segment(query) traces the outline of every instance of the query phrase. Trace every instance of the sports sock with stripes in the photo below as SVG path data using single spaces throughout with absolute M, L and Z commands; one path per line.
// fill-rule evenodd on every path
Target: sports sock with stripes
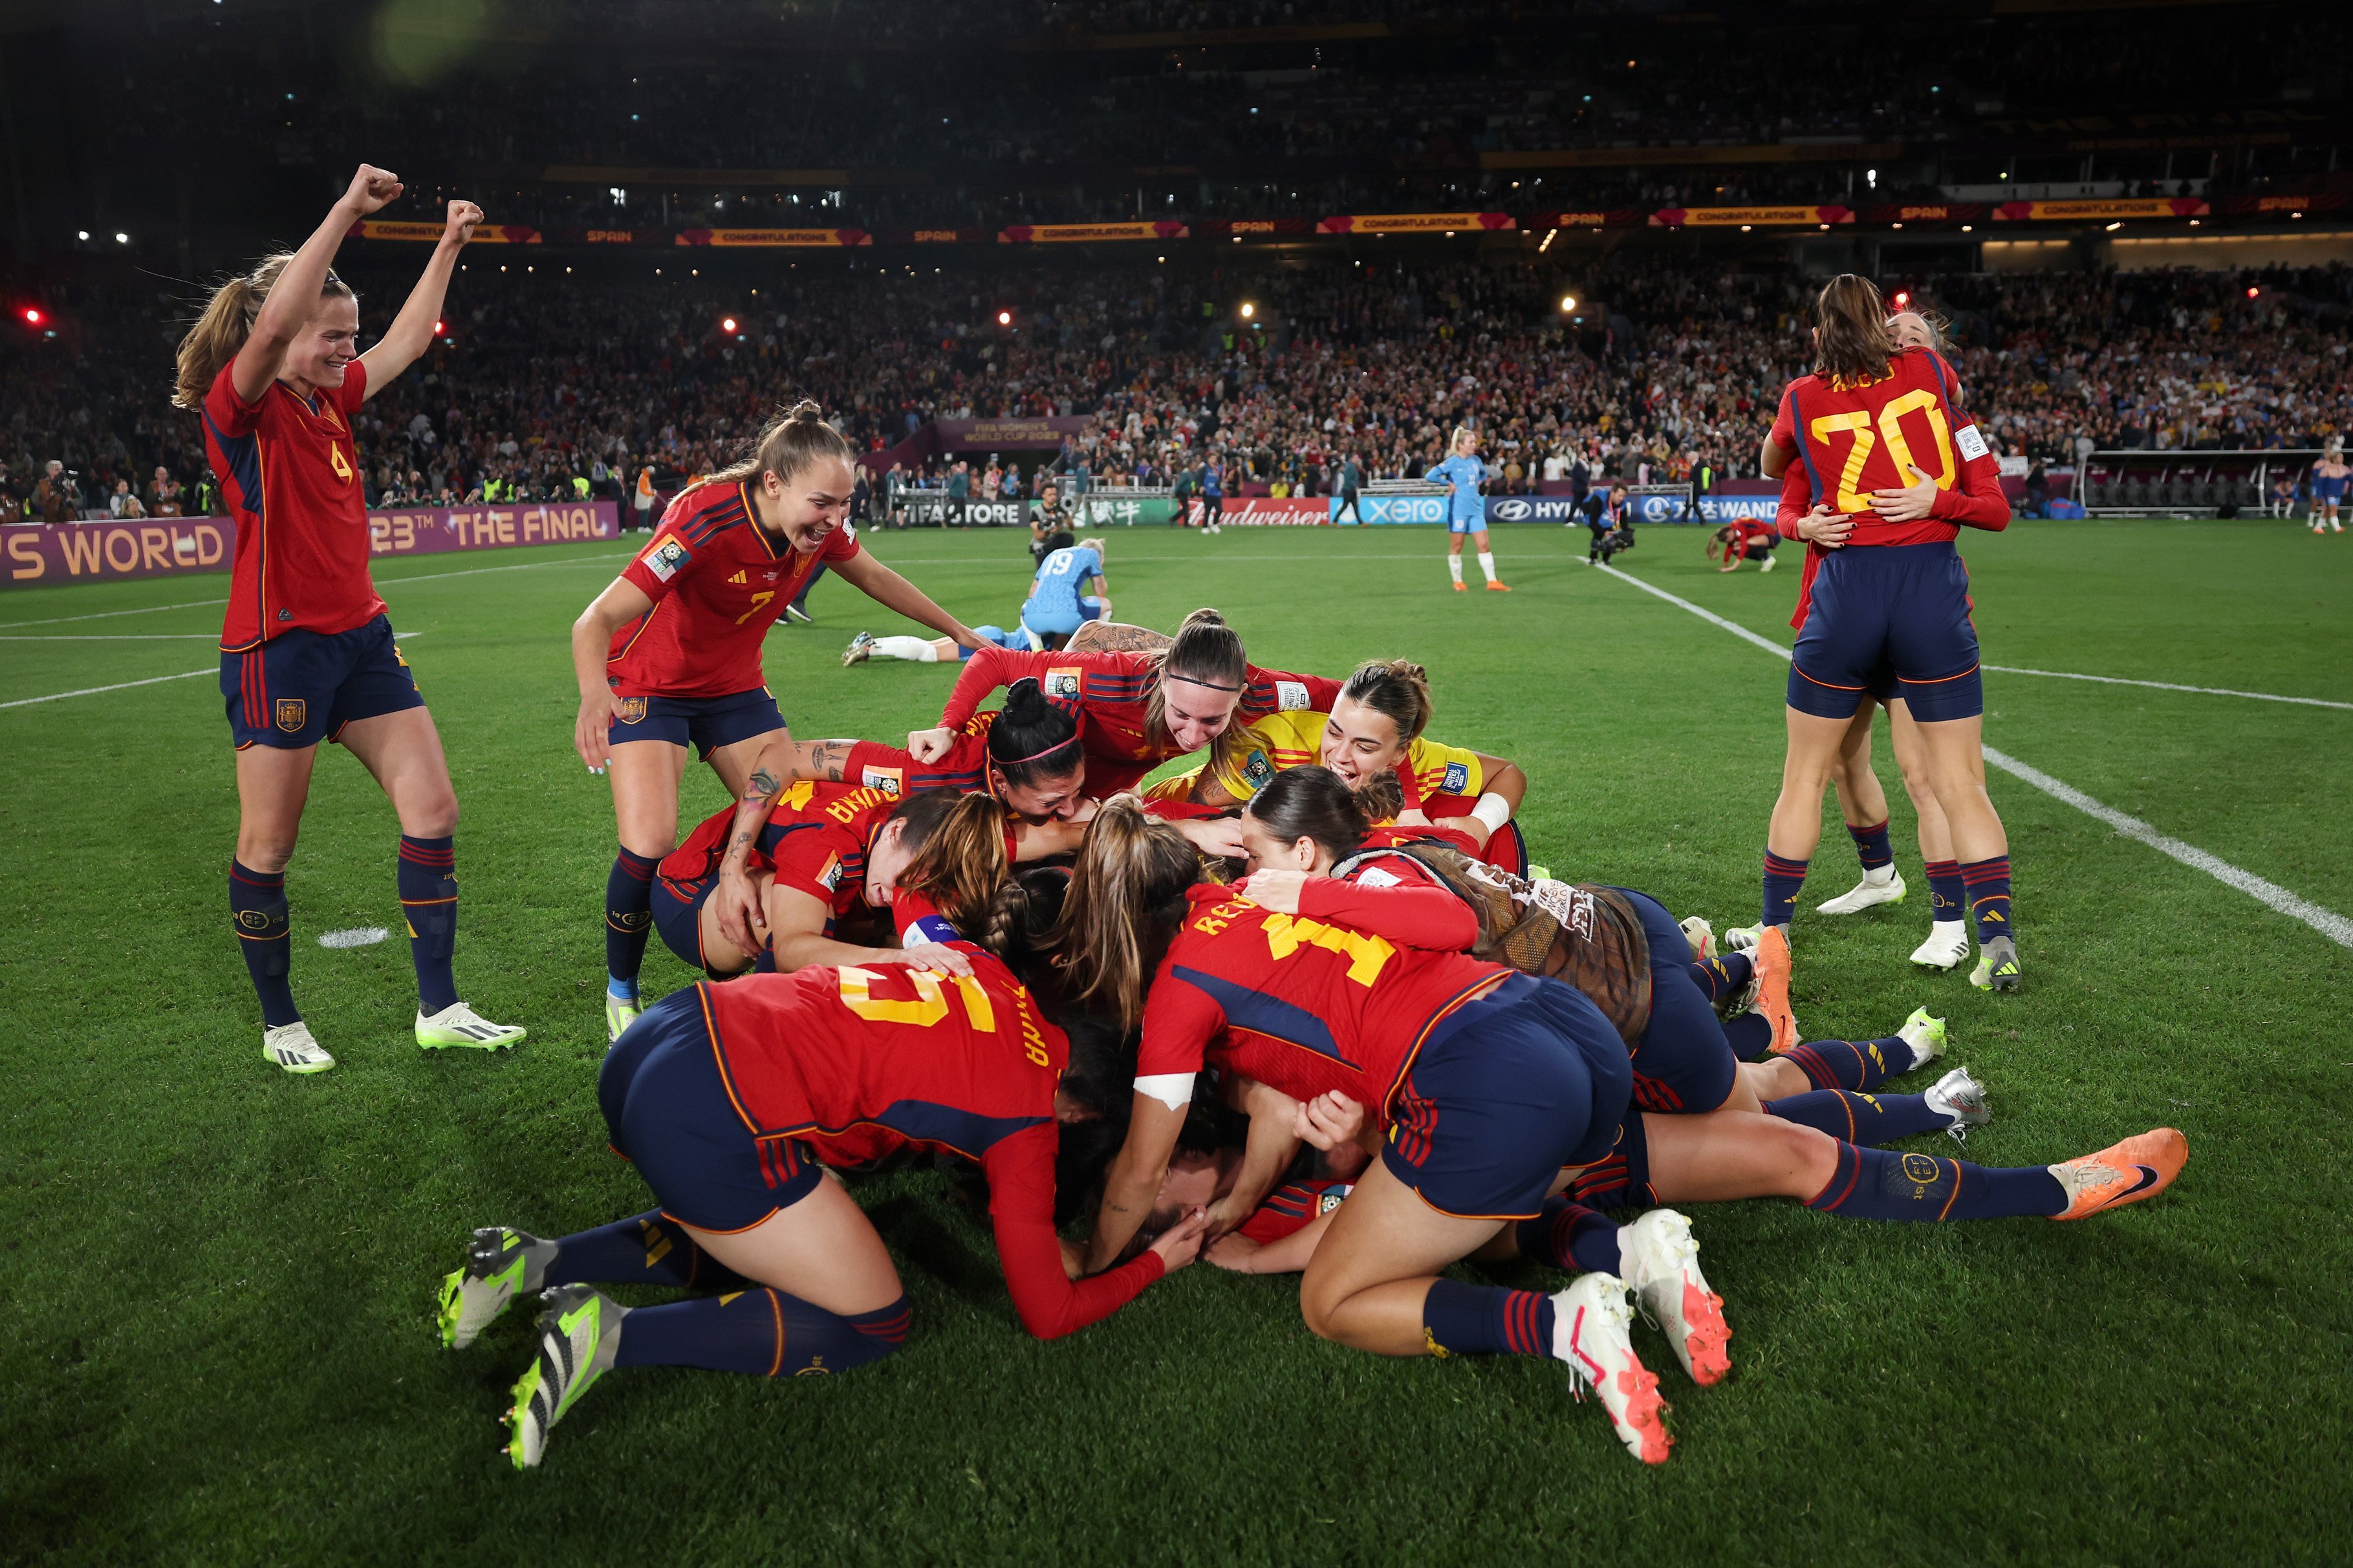
M 1621 1273 L 1622 1264 L 1618 1225 L 1601 1214 L 1562 1194 L 1549 1199 L 1537 1217 L 1516 1223 L 1515 1240 L 1522 1257 L 1574 1273 L 1588 1272 Z
M 634 996 L 650 928 L 650 883 L 659 863 L 659 858 L 639 856 L 621 847 L 607 879 L 606 911 L 607 965 L 613 993 Z
M 543 1284 L 643 1284 L 723 1290 L 748 1289 L 750 1283 L 712 1258 L 698 1246 L 684 1227 L 652 1210 L 644 1214 L 559 1239 L 555 1255 L 545 1268 Z
M 1764 857 L 1760 924 L 1788 927 L 1791 922 L 1794 907 L 1806 876 L 1809 862 L 1804 859 L 1791 859 L 1776 855 L 1767 847 Z
M 1893 857 L 1888 821 L 1883 820 L 1877 824 L 1862 826 L 1848 824 L 1847 830 L 1854 843 L 1862 869 L 1868 874 L 1883 869 L 1892 871 Z M 1885 878 L 1872 879 L 1883 881 Z
M 292 999 L 288 975 L 290 957 L 290 921 L 282 873 L 260 873 L 233 859 L 229 880 L 229 900 L 233 925 L 261 1006 L 265 1026 L 277 1027 L 302 1021 Z
M 1924 1154 L 1864 1148 L 1841 1142 L 1832 1177 L 1806 1206 L 1852 1217 L 1920 1222 L 2030 1215 L 2049 1216 L 2064 1212 L 2070 1202 L 2064 1190 L 2047 1167 L 1987 1167 L 1962 1161 Z
M 1926 861 L 1924 870 L 1930 888 L 1932 920 L 1937 922 L 1953 922 L 1962 921 L 1967 913 L 1967 894 L 1960 866 L 1956 860 Z
M 1875 1145 L 1930 1131 L 1945 1131 L 1953 1124 L 1954 1117 L 1929 1105 L 1925 1095 L 1878 1096 L 1826 1089 L 1762 1102 L 1766 1114 L 1818 1130 L 1843 1142 L 1859 1145 Z
M 457 916 L 458 884 L 454 876 L 454 839 L 450 837 L 422 838 L 403 834 L 398 850 L 397 882 L 411 942 L 412 956 L 417 978 L 420 1013 L 437 1015 L 459 1001 L 451 969 Z
M 769 1376 L 845 1371 L 886 1356 L 903 1343 L 912 1312 L 903 1295 L 883 1309 L 857 1315 L 835 1314 L 775 1289 L 759 1289 L 637 1309 L 628 1311 L 614 1365 L 683 1365 Z
M 1725 952 L 1705 961 L 1695 961 L 1691 967 L 1692 977 L 1711 1004 L 1717 1004 L 1746 986 L 1754 973 L 1753 961 L 1746 952 Z
M 1960 867 L 1967 899 L 1980 946 L 1992 938 L 2015 935 L 2011 921 L 2010 862 L 2006 855 L 1979 861 L 1965 863 Z
M 1817 1089 L 1872 1090 L 1888 1078 L 1914 1070 L 1918 1064 L 1913 1047 L 1900 1037 L 1892 1037 L 1859 1041 L 1828 1039 L 1802 1043 L 1785 1053 L 1785 1058 L 1799 1066 Z
M 1432 1355 L 1493 1354 L 1550 1355 L 1555 1315 L 1550 1297 L 1539 1293 L 1473 1285 L 1442 1277 L 1433 1280 L 1423 1305 L 1425 1345 Z

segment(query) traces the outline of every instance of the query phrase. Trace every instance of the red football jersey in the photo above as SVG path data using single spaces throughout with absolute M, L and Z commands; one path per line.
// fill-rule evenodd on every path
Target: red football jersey
M 1477 913 L 1432 871 L 1407 855 L 1377 856 L 1354 868 L 1345 878 L 1315 877 L 1303 886 L 1299 900 L 1302 914 L 1346 925 L 1419 947 L 1466 952 L 1478 941 Z
M 1054 1225 L 1057 1086 L 1068 1060 L 1068 1041 L 998 959 L 969 942 L 958 944 L 975 963 L 971 977 L 947 977 L 899 965 L 806 968 L 788 975 L 759 974 L 697 986 L 727 1093 L 745 1129 L 761 1142 L 806 1141 L 828 1164 L 860 1165 L 905 1149 L 940 1151 L 978 1163 L 988 1184 L 995 1241 L 1018 1314 L 1030 1333 L 1049 1338 L 1081 1328 L 1115 1310 L 1164 1272 L 1160 1258 L 1148 1252 L 1105 1274 L 1074 1283 L 1067 1276 Z
M 1160 654 L 1135 652 L 1026 652 L 985 646 L 967 662 L 942 711 L 941 725 L 954 729 L 966 722 L 987 693 L 1028 676 L 1039 679 L 1047 698 L 1070 705 L 1083 716 L 1082 736 L 1090 764 L 1084 794 L 1098 800 L 1133 789 L 1155 766 L 1186 752 L 1171 742 L 1148 737 L 1146 719 L 1150 699 L 1160 677 Z M 1249 666 L 1240 701 L 1230 721 L 1237 728 L 1273 711 L 1294 710 L 1327 711 L 1338 694 L 1339 681 Z
M 844 765 L 844 782 L 899 795 L 935 789 L 950 789 L 964 793 L 988 790 L 987 739 L 1000 711 L 995 709 L 974 715 L 963 724 L 946 754 L 933 763 L 918 763 L 906 750 L 864 740 L 855 742 Z
M 355 629 L 385 612 L 369 574 L 369 528 L 351 417 L 361 406 L 366 389 L 366 367 L 356 359 L 349 363 L 343 384 L 306 400 L 282 382 L 273 381 L 256 404 L 245 404 L 235 392 L 232 365 L 223 367 L 205 397 L 203 411 L 207 456 L 237 531 L 232 582 L 220 647 L 225 652 L 245 651 L 295 627 L 330 634 Z
M 1198 1072 L 1207 1058 L 1303 1101 L 1335 1089 L 1356 1100 L 1385 1124 L 1390 1099 L 1431 1027 L 1473 994 L 1513 972 L 1453 952 L 1398 946 L 1387 939 L 1309 917 L 1274 913 L 1214 886 L 1192 889 L 1193 907 L 1158 970 L 1145 1006 L 1137 1067 L 1139 1078 Z
M 1871 510 L 1871 492 L 1912 485 L 1912 469 L 1928 475 L 1947 496 L 1962 485 L 1965 468 L 1977 465 L 1998 480 L 1999 464 L 1975 424 L 1954 411 L 1957 384 L 1947 363 L 1931 351 L 1912 348 L 1893 356 L 1886 376 L 1852 381 L 1842 376 L 1807 375 L 1788 384 L 1771 433 L 1775 444 L 1796 453 L 1813 503 L 1855 516 L 1847 548 L 1951 541 L 1960 523 L 1997 530 L 2009 520 L 2006 502 L 1997 521 L 1982 506 L 1963 516 L 1940 508 L 1930 518 L 1904 523 L 1886 522 Z
M 818 565 L 852 559 L 860 552 L 853 528 L 846 523 L 827 535 L 816 552 L 802 555 L 759 527 L 748 484 L 705 483 L 690 487 L 674 499 L 651 541 L 621 574 L 655 602 L 647 613 L 615 631 L 607 657 L 608 683 L 622 696 L 714 697 L 763 687 L 761 650 L 765 633 Z
M 748 870 L 773 872 L 777 881 L 826 901 L 838 917 L 862 907 L 866 854 L 874 835 L 899 801 L 882 790 L 804 781 L 786 786 L 772 803 L 767 820 L 745 858 Z M 700 824 L 683 845 L 660 861 L 657 873 L 691 900 L 702 880 L 715 874 L 723 859 L 735 810 L 731 805 Z

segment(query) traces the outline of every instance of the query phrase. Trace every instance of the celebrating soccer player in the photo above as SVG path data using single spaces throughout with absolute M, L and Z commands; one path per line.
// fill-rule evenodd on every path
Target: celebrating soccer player
M 295 254 L 276 256 L 219 287 L 178 349 L 176 405 L 202 414 L 208 458 L 237 530 L 232 584 L 221 642 L 221 684 L 236 752 L 240 826 L 228 883 L 231 915 L 263 1013 L 263 1057 L 290 1073 L 320 1073 L 336 1065 L 296 1009 L 290 984 L 290 919 L 285 884 L 321 741 L 339 742 L 368 768 L 391 801 L 401 826 L 396 875 L 419 988 L 415 1036 L 419 1047 L 498 1048 L 522 1039 L 525 1030 L 484 1020 L 459 999 L 451 970 L 458 900 L 453 837 L 459 812 L 438 731 L 374 588 L 354 417 L 364 401 L 406 369 L 429 347 L 456 258 L 482 216 L 471 201 L 450 201 L 443 234 L 419 281 L 380 341 L 360 352 L 358 299 L 330 266 L 352 225 L 398 198 L 404 187 L 394 174 L 363 164 L 325 219 Z

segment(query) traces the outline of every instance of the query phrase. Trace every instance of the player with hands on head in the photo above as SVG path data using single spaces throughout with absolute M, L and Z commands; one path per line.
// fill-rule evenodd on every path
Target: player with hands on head
M 913 584 L 863 551 L 849 521 L 856 483 L 852 448 L 813 402 L 803 400 L 770 420 L 736 463 L 684 489 L 674 499 L 647 545 L 573 624 L 572 650 L 579 697 L 575 749 L 589 772 L 609 776 L 620 844 L 605 894 L 607 1037 L 616 1037 L 638 1013 L 637 982 L 650 923 L 651 881 L 659 862 L 677 845 L 679 796 L 691 746 L 739 800 L 766 801 L 775 784 L 752 778 L 751 761 L 773 740 L 790 737 L 786 721 L 764 680 L 760 655 L 766 632 L 820 565 L 893 610 L 970 647 L 979 639 Z
M 525 1030 L 485 1020 L 459 999 L 451 970 L 458 908 L 453 836 L 459 812 L 439 736 L 369 574 L 370 537 L 354 423 L 361 405 L 428 349 L 458 257 L 483 216 L 471 201 L 449 201 L 443 232 L 417 285 L 380 340 L 362 352 L 358 299 L 331 266 L 352 226 L 399 198 L 405 187 L 393 173 L 363 164 L 324 219 L 296 253 L 276 255 L 219 286 L 178 348 L 174 405 L 201 415 L 208 459 L 237 534 L 221 646 L 220 682 L 236 752 L 239 825 L 228 886 L 232 921 L 263 1012 L 263 1058 L 290 1073 L 318 1073 L 336 1065 L 296 1009 L 289 979 L 291 941 L 286 883 L 321 741 L 339 742 L 377 779 L 401 824 L 396 875 L 420 994 L 414 1034 L 420 1047 L 499 1048 L 522 1039 Z

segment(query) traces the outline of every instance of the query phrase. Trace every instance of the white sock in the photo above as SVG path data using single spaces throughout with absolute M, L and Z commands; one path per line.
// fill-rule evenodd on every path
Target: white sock
M 1461 558 L 1459 554 L 1450 554 L 1448 562 L 1451 581 L 1459 585 L 1463 580 L 1463 573 Z
M 1477 557 L 1478 563 L 1487 581 L 1493 584 L 1496 579 L 1496 572 L 1493 554 L 1490 552 L 1480 552 Z
M 1895 879 L 1896 871 L 1892 862 L 1884 866 L 1864 868 L 1862 875 L 1864 883 L 1873 886 L 1886 886 Z
M 871 657 L 921 662 L 937 662 L 939 655 L 933 640 L 909 636 L 892 636 L 875 638 Z

